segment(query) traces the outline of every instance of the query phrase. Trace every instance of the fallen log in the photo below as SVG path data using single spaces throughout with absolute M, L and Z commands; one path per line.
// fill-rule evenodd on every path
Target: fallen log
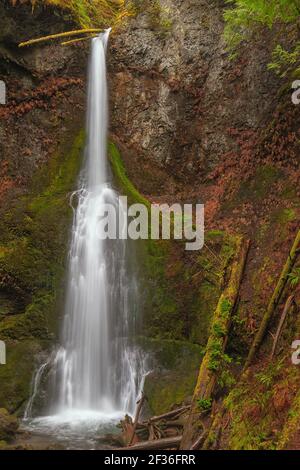
M 161 425 L 161 427 L 165 428 L 166 427 L 183 427 L 185 423 L 185 420 L 181 419 L 175 419 L 173 420 L 167 421 L 163 421 Z
M 164 420 L 168 418 L 176 417 L 186 411 L 190 409 L 190 405 L 186 405 L 176 409 L 169 412 L 164 413 L 164 414 L 151 417 L 145 424 L 150 422 L 152 423 L 156 421 Z
M 137 443 L 137 444 L 127 447 L 119 448 L 115 450 L 118 450 L 157 450 L 164 449 L 178 447 L 181 441 L 182 437 L 183 436 L 175 436 L 175 437 L 159 439 L 155 440 L 151 440 Z
M 65 46 L 67 46 L 73 44 L 77 44 L 79 42 L 86 41 L 94 38 L 98 36 L 97 34 L 94 34 L 86 37 L 82 37 L 66 41 L 61 42 L 60 45 Z
M 272 360 L 275 354 L 277 345 L 281 334 L 283 329 L 284 324 L 288 314 L 294 304 L 294 295 L 290 295 L 287 300 L 284 307 L 280 320 L 276 333 L 273 343 L 272 350 L 270 356 L 270 360 Z
M 226 346 L 231 320 L 232 314 L 235 308 L 237 301 L 241 282 L 251 241 L 246 240 L 242 237 L 238 237 L 236 251 L 231 267 L 231 271 L 227 285 L 221 295 L 213 317 L 210 335 L 208 340 L 205 354 L 200 367 L 197 383 L 195 388 L 190 411 L 184 430 L 180 448 L 183 450 L 189 450 L 195 441 L 199 433 L 199 425 L 201 413 L 201 408 L 199 405 L 201 400 L 206 409 L 211 400 L 214 389 L 216 383 L 220 364 Z
M 19 43 L 18 47 L 24 47 L 39 43 L 44 42 L 55 39 L 62 38 L 70 36 L 80 35 L 81 34 L 100 33 L 102 30 L 98 28 L 87 28 L 85 29 L 68 31 L 66 32 L 49 35 L 29 40 L 28 41 Z
M 267 329 L 267 327 L 281 299 L 282 295 L 287 283 L 289 274 L 293 268 L 296 261 L 299 253 L 300 239 L 300 229 L 296 236 L 291 249 L 276 286 L 270 301 L 266 312 L 263 317 L 262 321 L 258 330 L 255 336 L 252 344 L 247 358 L 244 367 L 244 371 L 248 368 L 260 346 Z

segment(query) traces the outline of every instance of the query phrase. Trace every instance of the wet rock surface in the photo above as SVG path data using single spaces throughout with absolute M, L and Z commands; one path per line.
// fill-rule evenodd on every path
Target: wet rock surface
M 70 218 L 68 202 L 68 192 L 74 189 L 82 154 L 81 145 L 84 137 L 74 145 L 74 140 L 84 125 L 85 83 L 87 51 L 84 47 L 63 47 L 48 43 L 25 49 L 18 49 L 18 42 L 74 28 L 74 23 L 60 11 L 39 6 L 32 10 L 30 3 L 14 5 L 8 0 L 0 4 L 0 79 L 6 83 L 6 105 L 0 106 L 0 211 L 1 215 L 0 232 L 0 338 L 6 342 L 7 364 L 0 367 L 0 406 L 5 406 L 10 413 L 22 414 L 30 392 L 30 384 L 41 350 L 46 349 L 55 336 L 58 313 L 57 309 L 59 285 L 63 274 Z
M 264 48 L 246 48 L 238 61 L 230 62 L 222 36 L 224 3 L 206 0 L 164 0 L 161 4 L 160 16 L 169 19 L 159 22 L 150 7 L 142 12 L 119 34 L 112 37 L 109 64 L 111 84 L 111 131 L 118 139 L 127 157 L 129 173 L 139 183 L 139 166 L 147 167 L 154 166 L 164 170 L 165 181 L 149 183 L 143 191 L 155 194 L 172 191 L 172 177 L 177 183 L 200 181 L 219 161 L 222 155 L 236 146 L 227 133 L 228 127 L 253 129 L 257 127 L 272 103 L 274 78 L 266 67 L 269 57 L 267 39 Z
M 18 421 L 16 417 L 9 414 L 7 410 L 1 407 L 0 412 L 0 441 L 10 441 L 14 438 L 19 425 Z

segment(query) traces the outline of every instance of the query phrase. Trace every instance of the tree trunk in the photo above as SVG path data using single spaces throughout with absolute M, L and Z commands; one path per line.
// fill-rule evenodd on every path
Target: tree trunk
M 227 286 L 221 295 L 216 308 L 206 349 L 206 353 L 201 364 L 197 382 L 194 392 L 192 403 L 188 419 L 184 428 L 183 436 L 180 448 L 186 450 L 190 449 L 199 434 L 199 427 L 201 408 L 198 401 L 206 400 L 206 405 L 209 404 L 217 380 L 218 370 L 226 345 L 232 314 L 234 310 L 238 296 L 239 290 L 250 245 L 250 241 L 239 237 L 237 241 L 236 253 L 232 264 L 230 276 Z
M 50 35 L 26 41 L 19 44 L 18 47 L 23 47 L 28 46 L 39 43 L 59 38 L 63 38 L 71 36 L 83 34 L 98 33 L 102 30 L 98 28 L 88 28 L 90 29 L 85 28 L 87 29 L 74 30 Z
M 131 436 L 128 443 L 129 447 L 134 441 L 134 439 L 136 431 L 137 426 L 139 421 L 139 417 L 142 409 L 143 404 L 145 400 L 145 396 L 143 392 L 141 396 L 141 397 L 137 403 L 137 406 L 134 420 L 132 430 Z
M 244 370 L 250 365 L 262 341 L 271 318 L 276 308 L 279 303 L 281 298 L 288 279 L 288 276 L 293 268 L 299 253 L 300 237 L 300 229 L 297 234 L 283 269 L 279 278 L 278 282 L 274 291 L 266 312 L 264 316 L 260 325 L 259 329 L 256 334 L 249 352 L 247 359 L 245 363 Z

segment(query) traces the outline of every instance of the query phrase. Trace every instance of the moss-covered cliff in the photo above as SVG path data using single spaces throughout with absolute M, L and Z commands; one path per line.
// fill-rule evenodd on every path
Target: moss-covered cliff
M 62 282 L 65 266 L 67 243 L 69 233 L 71 209 L 68 204 L 68 196 L 75 187 L 82 154 L 84 136 L 82 131 L 74 141 L 59 149 L 57 155 L 53 156 L 50 162 L 35 174 L 28 193 L 12 204 L 9 211 L 3 214 L 0 229 L 1 238 L 0 279 L 1 291 L 0 306 L 7 305 L 7 310 L 0 323 L 0 337 L 6 342 L 7 352 L 7 365 L 0 368 L 0 404 L 11 412 L 18 411 L 28 397 L 30 381 L 36 365 L 35 360 L 36 353 L 42 348 L 53 343 L 57 329 L 59 300 L 61 296 Z

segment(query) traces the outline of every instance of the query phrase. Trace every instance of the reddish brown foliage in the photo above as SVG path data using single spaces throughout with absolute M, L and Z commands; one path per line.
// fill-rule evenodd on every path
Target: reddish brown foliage
M 51 98 L 57 95 L 61 91 L 73 86 L 82 84 L 82 80 L 78 78 L 51 78 L 32 91 L 27 91 L 19 95 L 18 99 L 14 99 L 10 100 L 10 105 L 0 108 L 0 119 L 7 119 L 12 116 L 21 117 L 25 114 L 36 108 L 43 109 L 47 109 Z
M 272 402 L 276 412 L 280 413 L 289 409 L 290 406 L 292 401 L 292 393 L 291 388 L 286 384 L 280 383 L 275 385 L 273 397 Z

